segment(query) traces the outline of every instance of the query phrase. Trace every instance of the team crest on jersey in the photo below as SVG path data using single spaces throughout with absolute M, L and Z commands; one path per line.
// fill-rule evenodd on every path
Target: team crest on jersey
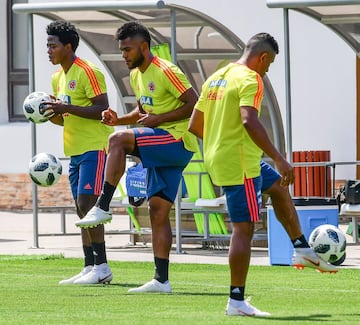
M 148 96 L 141 96 L 140 99 L 140 103 L 142 106 L 145 105 L 153 106 L 153 98 Z
M 148 85 L 148 89 L 152 94 L 155 90 L 155 84 L 152 80 L 151 83 L 150 81 Z
M 68 88 L 71 90 L 75 90 L 76 88 L 76 80 L 71 80 L 68 84 Z

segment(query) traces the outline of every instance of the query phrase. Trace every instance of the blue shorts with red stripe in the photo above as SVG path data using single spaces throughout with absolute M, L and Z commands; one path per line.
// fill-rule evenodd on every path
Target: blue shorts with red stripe
M 255 222 L 259 221 L 259 211 L 261 206 L 262 198 L 261 190 L 262 184 L 262 178 L 260 175 L 259 177 L 246 179 L 245 180 L 243 185 L 224 186 L 222 187 L 226 196 L 227 204 L 228 211 L 231 222 Z
M 281 178 L 281 175 L 270 165 L 264 161 L 261 161 L 260 165 L 261 169 L 262 185 L 261 192 L 266 192 L 275 182 Z
M 90 151 L 83 154 L 70 157 L 69 170 L 69 178 L 72 194 L 74 199 L 76 200 L 79 194 L 84 194 L 100 196 L 101 192 L 104 175 L 105 164 L 106 160 L 106 153 L 104 149 L 100 151 Z
M 131 129 L 134 131 L 136 142 L 136 147 L 134 155 L 138 155 L 141 160 L 144 167 L 148 168 L 147 179 L 147 197 L 150 198 L 155 195 L 163 198 L 171 202 L 174 202 L 182 175 L 183 171 L 193 156 L 193 152 L 186 150 L 182 139 L 176 139 L 168 132 L 162 129 L 156 128 L 145 128 L 137 128 Z

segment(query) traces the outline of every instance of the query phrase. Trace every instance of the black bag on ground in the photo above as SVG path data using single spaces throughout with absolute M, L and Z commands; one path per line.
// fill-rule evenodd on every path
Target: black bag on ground
M 345 199 L 346 203 L 353 204 L 360 204 L 360 180 L 347 180 L 345 184 Z

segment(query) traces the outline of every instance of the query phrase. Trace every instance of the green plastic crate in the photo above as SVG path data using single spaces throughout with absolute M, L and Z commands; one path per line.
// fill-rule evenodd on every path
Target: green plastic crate
M 352 236 L 353 232 L 353 226 L 352 222 L 349 222 L 348 229 L 347 227 L 346 234 L 347 234 Z M 360 237 L 360 224 L 358 224 L 358 237 Z

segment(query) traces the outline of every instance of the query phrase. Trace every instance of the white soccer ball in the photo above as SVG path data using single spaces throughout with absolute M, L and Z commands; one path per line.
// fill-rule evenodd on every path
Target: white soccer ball
M 41 123 L 45 122 L 49 120 L 50 116 L 47 117 L 43 115 L 46 109 L 47 109 L 47 105 L 44 104 L 44 102 L 52 102 L 54 101 L 47 93 L 43 92 L 33 92 L 28 95 L 25 99 L 23 103 L 23 111 L 26 118 L 31 121 L 35 123 Z
M 62 165 L 59 159 L 52 154 L 44 153 L 39 153 L 32 158 L 29 164 L 29 175 L 33 182 L 40 186 L 47 187 L 56 184 L 59 180 L 62 173 Z
M 309 244 L 320 257 L 324 260 L 330 263 L 335 265 L 339 265 L 345 260 L 346 246 L 346 237 L 340 229 L 333 225 L 328 224 L 324 224 L 319 226 L 312 231 L 309 238 Z

